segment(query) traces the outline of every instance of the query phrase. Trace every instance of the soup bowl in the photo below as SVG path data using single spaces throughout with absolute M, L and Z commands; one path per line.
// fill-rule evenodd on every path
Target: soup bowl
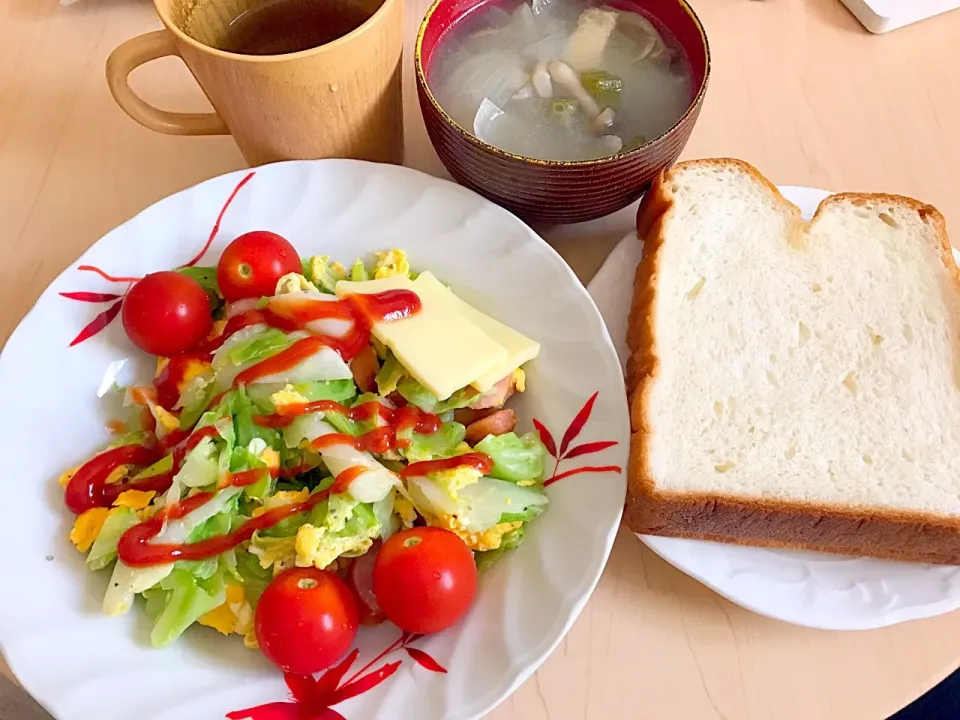
M 622 208 L 639 199 L 659 172 L 673 164 L 681 153 L 695 125 L 706 92 L 710 71 L 709 47 L 704 27 L 686 0 L 615 0 L 606 4 L 618 10 L 635 12 L 652 21 L 668 44 L 679 49 L 685 57 L 691 74 L 691 95 L 687 109 L 669 129 L 636 148 L 598 159 L 578 161 L 542 160 L 511 153 L 484 142 L 454 120 L 439 103 L 430 85 L 431 69 L 440 48 L 454 36 L 463 23 L 491 5 L 505 5 L 511 10 L 517 3 L 500 0 L 435 0 L 421 23 L 415 49 L 415 71 L 419 102 L 428 135 L 443 164 L 456 180 L 528 221 L 552 223 L 573 223 L 599 218 Z

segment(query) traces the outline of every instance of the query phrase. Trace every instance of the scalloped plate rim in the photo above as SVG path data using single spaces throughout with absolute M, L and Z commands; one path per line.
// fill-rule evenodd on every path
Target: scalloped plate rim
M 595 590 L 608 561 L 619 528 L 622 511 L 621 507 L 607 529 L 599 550 L 599 560 L 593 571 L 578 588 L 568 589 L 567 596 L 578 596 L 577 600 L 564 606 L 566 610 L 558 614 L 558 622 L 553 625 L 548 639 L 511 663 L 508 674 L 514 676 L 510 682 L 500 688 L 492 688 L 476 700 L 475 704 L 484 704 L 470 718 L 480 718 L 496 708 L 534 674 L 565 638 Z M 553 262 L 555 270 L 565 274 L 571 289 L 578 294 L 592 313 L 590 321 L 600 332 L 598 353 L 610 352 L 616 358 L 616 349 L 598 309 L 584 285 L 555 249 L 517 217 L 459 184 L 409 168 L 362 161 L 330 159 L 326 160 L 298 160 L 273 163 L 253 169 L 258 170 L 280 166 L 326 165 L 342 163 L 367 166 L 392 172 L 398 169 L 425 178 L 427 183 L 442 183 L 498 212 L 509 222 L 523 226 L 531 241 L 540 247 Z M 142 215 L 161 203 L 193 193 L 201 186 L 230 178 L 238 180 L 251 169 L 240 169 L 208 178 L 156 200 L 105 233 L 65 266 L 40 294 L 20 320 L 0 350 L 0 371 L 4 366 L 6 350 L 21 334 L 43 300 L 56 292 L 53 288 L 93 252 L 98 243 L 115 234 L 122 234 Z M 53 716 L 44 699 L 37 696 L 36 689 L 43 682 L 17 657 L 11 657 L 0 637 L 0 653 L 14 675 L 26 691 Z M 625 399 L 620 418 L 628 425 Z M 625 474 L 621 474 L 620 480 L 625 493 L 626 483 Z M 628 442 L 628 434 L 624 434 L 623 445 Z

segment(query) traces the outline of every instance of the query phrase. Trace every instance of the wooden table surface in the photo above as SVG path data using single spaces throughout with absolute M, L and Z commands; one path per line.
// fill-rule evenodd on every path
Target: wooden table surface
M 846 633 L 806 630 L 762 618 L 729 603 L 657 558 L 623 530 L 599 587 L 569 636 L 536 674 L 490 716 L 496 720 L 638 719 L 701 720 L 879 719 L 887 716 L 934 685 L 959 665 L 960 613 L 875 631 Z M 960 11 L 882 36 L 867 35 L 837 0 L 695 0 L 712 42 L 714 73 L 703 111 L 685 157 L 732 155 L 754 163 L 775 182 L 842 190 L 886 191 L 912 195 L 938 206 L 951 224 L 960 227 L 960 203 L 955 169 L 960 165 L 960 101 L 956 81 L 960 58 Z M 0 0 L 0 337 L 5 339 L 48 283 L 102 234 L 154 201 L 204 179 L 243 166 L 238 151 L 228 138 L 180 138 L 157 135 L 133 123 L 114 105 L 105 87 L 103 65 L 110 50 L 128 37 L 159 27 L 149 0 L 82 0 L 65 9 L 54 0 Z M 634 212 L 627 210 L 602 221 L 563 229 L 541 229 L 586 282 L 615 242 L 630 231 Z M 136 72 L 133 83 L 149 100 L 169 109 L 204 110 L 204 99 L 179 61 L 168 58 Z M 408 166 L 445 176 L 422 128 L 407 57 L 405 96 Z M 407 0 L 407 43 L 409 47 L 428 0 Z

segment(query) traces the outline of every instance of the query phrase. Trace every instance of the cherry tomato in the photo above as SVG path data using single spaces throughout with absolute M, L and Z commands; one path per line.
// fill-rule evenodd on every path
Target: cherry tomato
M 169 356 L 184 352 L 194 347 L 206 337 L 212 328 L 212 320 L 208 296 L 197 281 L 185 275 L 172 271 L 162 271 L 147 275 L 132 286 L 125 297 L 122 308 L 122 323 L 131 341 L 141 349 L 154 355 Z
M 445 529 L 430 527 L 417 527 L 395 534 L 384 543 L 377 557 L 373 579 L 373 589 L 380 607 L 387 618 L 403 630 L 414 633 L 431 633 L 441 631 L 458 621 L 467 611 L 475 594 L 477 582 L 477 570 L 471 551 L 457 535 Z
M 254 231 L 243 234 L 232 241 L 223 252 L 217 266 L 217 280 L 220 292 L 228 302 L 246 298 L 257 298 L 274 294 L 278 280 L 286 274 L 302 272 L 301 260 L 292 244 L 282 237 L 269 231 Z
M 334 574 L 314 568 L 291 568 L 278 575 L 267 587 L 260 599 L 255 612 L 255 632 L 262 653 L 273 663 L 286 672 L 307 675 L 324 670 L 344 655 L 353 643 L 358 630 L 359 614 L 355 597 L 349 587 Z

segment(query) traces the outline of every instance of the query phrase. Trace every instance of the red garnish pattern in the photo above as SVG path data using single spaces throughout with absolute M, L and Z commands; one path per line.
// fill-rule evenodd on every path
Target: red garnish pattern
M 122 305 L 122 300 L 126 293 L 122 295 L 111 293 L 100 293 L 84 291 L 60 292 L 61 296 L 75 301 L 92 303 L 99 302 L 117 301 L 91 321 L 70 343 L 71 348 L 97 334 L 109 325 L 119 313 Z M 245 176 L 234 189 L 221 209 L 209 236 L 199 253 L 182 267 L 192 267 L 200 260 L 209 248 L 218 233 L 220 225 L 226 211 L 242 187 L 256 174 L 252 171 Z M 133 284 L 142 278 L 139 277 L 116 276 L 106 272 L 99 267 L 88 265 L 79 265 L 77 270 L 87 272 L 93 272 L 109 282 Z
M 422 667 L 433 672 L 446 673 L 446 669 L 426 652 L 410 645 L 423 636 L 404 632 L 400 637 L 358 671 L 344 681 L 345 676 L 359 656 L 359 650 L 355 649 L 341 661 L 324 672 L 317 677 L 285 674 L 285 680 L 291 693 L 291 701 L 275 702 L 229 713 L 225 716 L 230 720 L 345 720 L 344 716 L 331 707 L 373 689 L 395 673 L 402 664 L 403 660 L 381 663 L 387 656 L 401 648 Z
M 552 457 L 557 457 L 557 451 L 555 442 L 552 435 L 546 427 L 535 418 L 533 418 L 533 424 L 541 438 L 541 440 Z
M 109 325 L 120 312 L 122 305 L 122 300 L 118 300 L 108 308 L 100 313 L 87 325 L 80 332 L 69 344 L 70 348 L 97 334 Z
M 114 276 L 95 266 L 87 265 L 81 265 L 77 267 L 78 271 L 91 272 L 99 275 L 106 280 L 112 282 L 119 282 L 132 283 L 138 281 L 141 277 L 125 276 Z
M 434 658 L 425 652 L 417 648 L 409 647 L 404 648 L 410 657 L 423 667 L 434 672 L 447 674 L 447 670 L 440 665 Z
M 619 444 L 615 441 L 597 441 L 583 444 L 571 449 L 564 455 L 564 459 L 569 459 L 583 455 L 595 453 Z
M 540 421 L 534 419 L 533 423 L 550 455 L 556 459 L 553 474 L 543 483 L 546 487 L 567 477 L 587 472 L 602 473 L 622 473 L 622 467 L 613 465 L 599 466 L 586 466 L 558 472 L 561 461 L 603 451 L 618 444 L 617 441 L 598 441 L 586 443 L 570 448 L 570 444 L 576 439 L 590 418 L 598 393 L 594 392 L 577 413 L 562 436 L 559 452 L 552 434 Z
M 563 457 L 569 447 L 569 443 L 577 437 L 582 430 L 592 411 L 598 392 L 595 392 L 587 401 L 574 418 L 564 433 L 559 450 L 560 456 Z
M 82 291 L 76 292 L 64 292 L 58 293 L 63 297 L 74 300 L 84 302 L 106 302 L 112 300 L 120 299 L 123 296 L 113 293 L 98 293 Z
M 206 242 L 197 255 L 184 265 L 184 267 L 192 267 L 200 260 L 209 248 L 217 235 L 223 218 L 227 210 L 241 189 L 251 180 L 256 173 L 252 171 L 245 176 L 238 184 L 231 193 L 218 215 Z

